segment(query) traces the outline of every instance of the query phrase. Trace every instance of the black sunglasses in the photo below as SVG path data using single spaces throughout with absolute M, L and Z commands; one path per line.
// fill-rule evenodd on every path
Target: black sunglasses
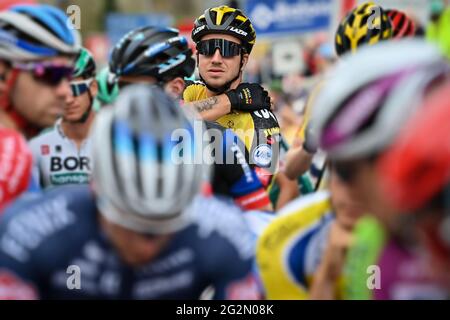
M 205 40 L 198 42 L 196 47 L 199 54 L 207 56 L 213 56 L 218 48 L 221 54 L 223 58 L 227 58 L 240 55 L 243 49 L 241 45 L 237 43 L 223 39 L 208 39 L 210 40 Z
M 73 72 L 73 67 L 68 65 L 64 65 L 56 64 L 49 62 L 36 63 L 30 62 L 32 63 L 16 63 L 12 66 L 18 70 L 31 72 L 33 76 L 36 80 L 44 83 L 51 86 L 56 86 L 60 84 L 62 80 L 66 79 L 69 80 L 71 79 Z

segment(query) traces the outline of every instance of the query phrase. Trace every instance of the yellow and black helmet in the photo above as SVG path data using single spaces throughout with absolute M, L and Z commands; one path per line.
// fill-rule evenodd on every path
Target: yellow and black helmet
M 226 34 L 234 36 L 242 41 L 242 44 L 248 54 L 250 53 L 256 40 L 256 33 L 250 20 L 240 10 L 226 6 L 222 6 L 218 7 L 215 7 L 205 10 L 204 14 L 197 18 L 194 23 L 194 27 L 192 31 L 192 40 L 196 43 L 200 41 L 203 36 L 213 33 Z
M 390 39 L 393 33 L 392 26 L 389 18 L 386 13 L 381 7 L 376 5 L 372 2 L 368 2 L 359 6 L 353 10 L 343 19 L 336 32 L 335 40 L 336 54 L 341 55 L 349 51 L 354 51 L 360 46 L 366 44 L 371 45 L 383 40 Z

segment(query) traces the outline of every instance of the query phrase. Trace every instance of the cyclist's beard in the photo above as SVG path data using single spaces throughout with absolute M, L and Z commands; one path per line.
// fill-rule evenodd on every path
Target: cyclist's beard
M 243 63 L 243 55 L 241 54 L 240 64 L 238 72 L 236 76 L 232 79 L 224 84 L 224 85 L 216 87 L 212 86 L 205 81 L 200 72 L 199 73 L 200 80 L 204 83 L 207 88 L 208 89 L 218 95 L 223 93 L 229 90 L 231 86 L 241 75 Z

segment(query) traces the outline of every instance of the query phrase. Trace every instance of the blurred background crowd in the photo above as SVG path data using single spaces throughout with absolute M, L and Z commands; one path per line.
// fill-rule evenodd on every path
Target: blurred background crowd
M 92 52 L 99 70 L 107 65 L 111 44 L 115 44 L 125 33 L 141 25 L 174 26 L 191 41 L 190 34 L 196 16 L 207 8 L 223 4 L 242 9 L 254 23 L 258 37 L 247 67 L 244 81 L 262 83 L 270 92 L 275 101 L 276 111 L 282 132 L 287 142 L 291 143 L 297 129 L 301 126 L 305 102 L 310 88 L 314 85 L 323 73 L 336 59 L 334 48 L 333 39 L 338 23 L 348 11 L 364 1 L 358 0 L 288 0 L 284 1 L 266 0 L 235 0 L 231 1 L 201 0 L 134 0 L 130 1 L 122 0 L 26 0 L 19 3 L 46 3 L 58 6 L 70 15 L 80 13 L 79 21 L 73 21 L 80 29 L 85 47 Z M 433 29 L 443 14 L 446 0 L 379 0 L 374 2 L 387 9 L 395 8 L 404 12 L 416 22 L 416 37 L 433 37 Z M 17 0 L 1 0 L 0 10 L 18 2 Z M 193 42 L 190 46 L 195 49 Z

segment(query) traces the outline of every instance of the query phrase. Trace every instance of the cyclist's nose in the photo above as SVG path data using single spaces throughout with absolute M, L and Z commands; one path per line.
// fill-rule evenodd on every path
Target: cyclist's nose
M 212 60 L 210 60 L 214 63 L 221 63 L 223 58 L 222 56 L 219 48 L 216 48 L 216 49 L 212 57 Z

